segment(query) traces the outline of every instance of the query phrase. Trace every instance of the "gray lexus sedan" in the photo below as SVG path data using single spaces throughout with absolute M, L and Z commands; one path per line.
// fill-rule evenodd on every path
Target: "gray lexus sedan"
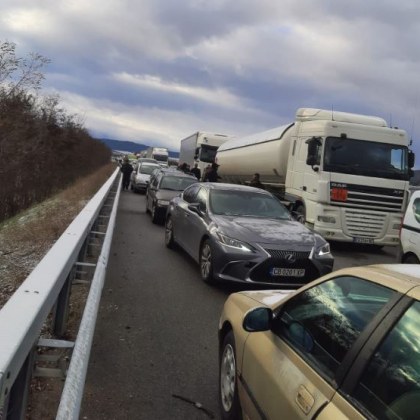
M 167 210 L 165 222 L 165 242 L 167 247 L 172 248 L 175 243 L 179 245 L 199 263 L 201 276 L 204 281 L 209 283 L 218 280 L 270 286 L 278 285 L 284 288 L 295 288 L 332 271 L 334 260 L 328 243 L 319 235 L 292 218 L 289 212 L 276 197 L 264 190 L 246 186 L 218 183 L 195 183 L 184 190 L 182 194 L 171 200 Z

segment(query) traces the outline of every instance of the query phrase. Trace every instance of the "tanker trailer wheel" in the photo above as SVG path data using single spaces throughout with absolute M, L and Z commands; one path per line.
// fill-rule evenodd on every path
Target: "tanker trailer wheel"
M 295 216 L 296 220 L 303 224 L 305 224 L 306 220 L 306 214 L 304 205 L 301 204 L 297 206 L 297 207 L 295 210 Z

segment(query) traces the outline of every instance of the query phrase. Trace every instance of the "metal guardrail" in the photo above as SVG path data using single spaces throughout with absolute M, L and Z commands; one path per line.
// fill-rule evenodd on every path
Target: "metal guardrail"
M 34 363 L 38 346 L 46 346 L 56 348 L 74 348 L 61 400 L 57 417 L 63 419 L 78 418 L 92 340 L 113 232 L 120 191 L 119 184 L 119 168 L 113 174 L 73 221 L 37 266 L 12 296 L 0 311 L 0 420 L 24 419 L 28 395 L 29 385 L 34 369 Z M 51 320 L 54 338 L 60 338 L 65 335 L 71 289 L 81 270 L 95 268 L 84 313 L 75 343 L 56 339 L 40 339 L 40 333 L 49 318 Z

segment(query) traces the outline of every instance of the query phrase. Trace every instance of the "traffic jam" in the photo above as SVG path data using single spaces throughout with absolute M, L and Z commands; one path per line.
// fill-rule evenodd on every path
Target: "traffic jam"
M 420 191 L 411 191 L 409 182 L 415 162 L 404 130 L 388 127 L 382 118 L 335 112 L 301 107 L 293 123 L 257 134 L 240 138 L 219 134 L 198 132 L 182 140 L 178 167 L 167 166 L 162 149 L 158 150 L 159 160 L 151 153 L 138 159 L 129 177 L 130 190 L 145 194 L 145 209 L 153 223 L 163 225 L 164 245 L 176 252 L 181 248 L 196 262 L 202 280 L 208 284 L 237 284 L 240 290 L 227 297 L 219 322 L 219 403 L 222 419 L 365 418 L 392 419 L 417 419 L 420 394 L 420 222 Z M 395 263 L 345 268 L 334 271 L 334 258 L 330 246 L 331 241 L 378 248 L 390 246 L 400 249 Z

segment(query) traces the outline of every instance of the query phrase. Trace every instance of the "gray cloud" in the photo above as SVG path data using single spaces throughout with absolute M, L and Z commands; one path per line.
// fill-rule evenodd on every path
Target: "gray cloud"
M 145 0 L 133 2 L 127 0 L 57 1 L 3 0 L 0 21 L 0 39 L 16 42 L 20 54 L 35 50 L 53 60 L 48 68 L 45 90 L 59 93 L 71 112 L 79 112 L 85 117 L 87 129 L 105 136 L 130 140 L 161 142 L 173 149 L 178 149 L 180 139 L 197 130 L 217 131 L 241 135 L 267 129 L 293 120 L 296 109 L 303 106 L 325 108 L 381 116 L 412 133 L 416 140 L 420 135 L 419 95 L 420 52 L 416 45 L 420 35 L 420 6 L 413 0 L 392 1 L 385 0 L 380 4 L 357 0 L 350 4 L 331 0 L 303 1 L 244 0 L 235 2 L 226 0 L 188 0 L 175 2 L 167 0 Z M 420 147 L 415 139 L 415 148 L 420 154 Z

